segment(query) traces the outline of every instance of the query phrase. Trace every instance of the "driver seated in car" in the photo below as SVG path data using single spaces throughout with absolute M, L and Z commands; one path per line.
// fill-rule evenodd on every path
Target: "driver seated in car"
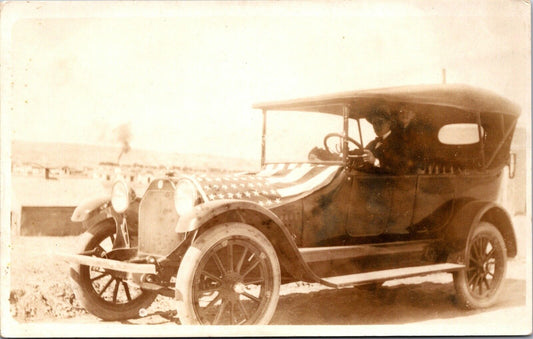
M 375 134 L 378 136 L 366 146 L 363 155 L 363 160 L 367 166 L 370 166 L 370 170 L 379 173 L 387 173 L 389 174 L 402 172 L 405 168 L 406 164 L 402 144 L 402 138 L 391 130 L 392 123 L 390 109 L 386 106 L 379 106 L 374 108 L 372 112 L 367 116 L 367 120 L 372 124 Z

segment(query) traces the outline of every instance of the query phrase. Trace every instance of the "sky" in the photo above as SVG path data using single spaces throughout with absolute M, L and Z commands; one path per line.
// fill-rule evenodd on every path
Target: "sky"
M 4 4 L 1 21 L 2 35 L 1 103 L 3 139 L 117 145 L 112 129 L 127 123 L 131 128 L 131 147 L 185 153 L 213 154 L 254 159 L 260 156 L 261 113 L 251 108 L 252 103 L 359 89 L 442 82 L 442 69 L 446 69 L 446 82 L 463 83 L 492 90 L 518 103 L 524 110 L 519 123 L 530 128 L 531 84 L 530 3 L 522 0 L 466 1 L 363 1 L 348 2 L 147 2 L 27 2 Z

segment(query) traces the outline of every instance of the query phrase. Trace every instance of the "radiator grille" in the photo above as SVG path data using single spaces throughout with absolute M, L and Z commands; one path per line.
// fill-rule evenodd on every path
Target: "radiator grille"
M 139 252 L 143 254 L 160 255 L 165 256 L 171 253 L 184 239 L 184 234 L 175 232 L 175 228 L 179 218 L 174 206 L 174 188 L 172 184 L 169 180 L 164 180 L 164 185 L 150 185 L 141 201 L 139 209 Z

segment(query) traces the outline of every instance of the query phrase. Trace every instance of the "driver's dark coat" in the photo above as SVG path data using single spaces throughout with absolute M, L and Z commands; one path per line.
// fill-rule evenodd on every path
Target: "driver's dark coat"
M 365 148 L 371 151 L 378 160 L 379 158 L 380 167 L 372 166 L 372 171 L 379 173 L 394 174 L 400 174 L 408 172 L 408 164 L 402 135 L 396 131 L 392 131 L 386 138 L 378 137 L 369 143 Z

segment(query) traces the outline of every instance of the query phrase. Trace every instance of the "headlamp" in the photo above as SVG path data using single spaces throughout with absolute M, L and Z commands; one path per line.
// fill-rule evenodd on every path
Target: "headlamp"
M 175 191 L 174 196 L 174 200 L 176 212 L 180 215 L 182 215 L 190 211 L 194 206 L 198 196 L 197 193 L 197 189 L 193 182 L 188 179 L 182 179 L 177 182 Z
M 129 204 L 129 190 L 127 184 L 122 180 L 118 180 L 113 184 L 111 198 L 111 203 L 114 210 L 119 213 L 123 213 L 128 208 Z

